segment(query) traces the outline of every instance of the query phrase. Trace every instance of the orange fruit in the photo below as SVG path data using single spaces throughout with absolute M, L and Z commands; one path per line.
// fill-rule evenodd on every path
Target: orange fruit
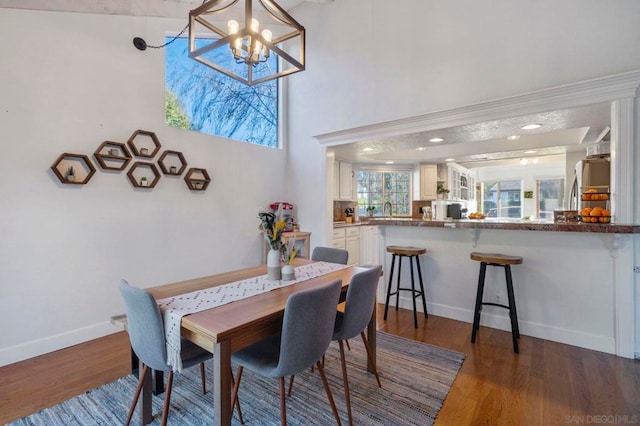
M 602 216 L 602 210 L 597 208 L 595 208 L 591 211 L 590 216 Z
M 610 211 L 606 209 L 603 209 L 601 210 L 602 216 L 610 216 L 611 214 L 611 212 Z
M 600 200 L 607 200 L 609 199 L 609 195 L 607 194 L 600 194 Z
M 586 207 L 582 209 L 580 213 L 584 216 L 589 216 L 592 208 Z
M 591 188 L 586 191 L 588 193 L 597 193 L 597 189 Z
M 610 221 L 610 217 L 603 217 L 605 216 L 601 217 L 600 216 L 599 221 L 601 223 L 609 223 Z

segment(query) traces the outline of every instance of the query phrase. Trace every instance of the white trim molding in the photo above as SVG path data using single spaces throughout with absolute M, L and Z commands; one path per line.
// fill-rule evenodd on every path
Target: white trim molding
M 434 130 L 518 116 L 571 108 L 638 96 L 638 90 L 640 83 L 640 70 L 554 87 L 519 95 L 497 99 L 472 105 L 364 126 L 314 136 L 322 145 L 331 146 L 355 142 L 373 138 L 380 138 Z

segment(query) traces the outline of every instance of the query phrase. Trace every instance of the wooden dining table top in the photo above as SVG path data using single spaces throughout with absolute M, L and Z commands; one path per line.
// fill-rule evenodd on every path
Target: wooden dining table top
M 314 278 L 226 304 L 184 316 L 181 325 L 181 335 L 213 353 L 215 343 L 224 340 L 230 340 L 232 353 L 262 338 L 279 332 L 287 299 L 293 292 L 323 286 L 336 279 L 342 280 L 343 298 L 353 275 L 364 269 L 356 266 L 350 266 L 345 268 Z M 224 273 L 153 287 L 147 289 L 156 299 L 160 299 L 218 286 L 253 277 L 265 275 L 267 271 L 266 264 Z M 292 265 L 297 266 L 314 262 L 306 259 L 295 259 Z

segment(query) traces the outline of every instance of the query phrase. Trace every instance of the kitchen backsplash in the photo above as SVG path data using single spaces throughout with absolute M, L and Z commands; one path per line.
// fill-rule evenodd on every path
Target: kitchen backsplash
M 345 221 L 346 217 L 345 210 L 348 208 L 353 208 L 355 213 L 357 210 L 357 203 L 350 201 L 333 201 L 333 222 L 341 221 Z M 356 216 L 356 214 L 353 215 Z M 355 216 L 354 219 L 355 221 Z
M 425 206 L 431 206 L 432 201 L 428 200 L 418 200 L 416 201 L 412 201 L 412 218 L 417 219 L 421 219 L 422 217 L 421 208 Z

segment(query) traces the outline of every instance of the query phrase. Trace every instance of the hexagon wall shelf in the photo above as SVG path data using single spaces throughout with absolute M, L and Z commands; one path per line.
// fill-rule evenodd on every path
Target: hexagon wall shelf
M 207 171 L 203 168 L 190 168 L 186 174 L 184 178 L 188 188 L 195 191 L 205 191 L 211 181 L 211 180 Z
M 161 176 L 155 164 L 146 162 L 135 162 L 130 169 L 127 174 L 128 177 L 131 183 L 134 187 L 143 188 L 154 188 L 158 182 Z M 148 183 L 150 176 L 151 173 L 153 176 L 153 178 L 147 185 L 143 184 L 142 177 L 146 177 Z M 140 172 L 136 173 L 136 169 L 146 169 L 147 171 Z
M 104 141 L 93 154 L 102 169 L 107 170 L 114 170 L 121 171 L 125 169 L 130 162 L 132 158 L 125 144 L 111 141 Z
M 187 163 L 182 153 L 177 151 L 167 150 L 163 152 L 158 161 L 158 164 L 165 175 L 180 176 L 184 171 L 186 169 Z
M 65 184 L 70 184 L 83 185 L 89 182 L 89 181 L 96 171 L 88 156 L 82 154 L 70 153 L 62 153 L 57 159 L 51 167 L 52 170 L 61 182 Z M 67 177 L 67 171 L 69 168 L 73 168 L 74 172 L 73 178 Z
M 135 157 L 153 158 L 157 153 L 161 147 L 161 145 L 155 133 L 153 132 L 142 130 L 135 130 L 127 142 L 128 145 L 133 153 Z M 147 140 L 145 144 L 145 139 Z

